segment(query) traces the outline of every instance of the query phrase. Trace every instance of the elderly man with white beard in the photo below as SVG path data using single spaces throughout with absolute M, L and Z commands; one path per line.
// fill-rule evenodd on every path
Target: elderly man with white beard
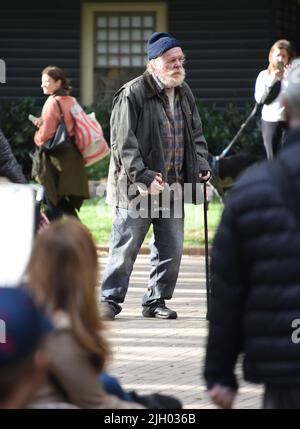
M 166 319 L 177 319 L 177 313 L 166 306 L 165 301 L 171 299 L 176 285 L 183 248 L 184 202 L 200 203 L 199 193 L 200 184 L 210 179 L 211 172 L 207 159 L 207 144 L 203 134 L 201 121 L 191 89 L 185 81 L 184 56 L 180 43 L 168 33 L 152 33 L 147 46 L 148 61 L 147 69 L 144 74 L 127 83 L 115 94 L 111 119 L 111 143 L 112 153 L 109 171 L 107 194 L 107 202 L 115 207 L 109 256 L 102 283 L 102 299 L 103 311 L 106 319 L 112 320 L 123 308 L 119 305 L 124 302 L 133 266 L 144 239 L 151 225 L 153 226 L 153 236 L 150 246 L 152 267 L 147 290 L 142 300 L 142 316 Z

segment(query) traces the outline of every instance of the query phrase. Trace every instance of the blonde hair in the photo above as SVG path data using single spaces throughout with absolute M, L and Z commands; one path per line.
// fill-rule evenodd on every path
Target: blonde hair
M 290 63 L 294 57 L 295 55 L 292 43 L 285 39 L 280 39 L 273 44 L 269 52 L 268 61 L 269 59 L 269 64 L 268 69 L 270 74 L 272 72 L 277 69 L 277 64 L 272 63 L 272 55 L 274 50 L 277 49 L 283 49 L 287 52 L 288 58 L 288 63 Z
M 108 355 L 108 345 L 103 336 L 103 323 L 100 316 L 97 302 L 96 291 L 98 284 L 98 275 L 99 269 L 97 251 L 91 235 L 87 228 L 77 220 L 69 218 L 55 222 L 37 236 L 27 269 L 28 279 L 28 288 L 37 300 L 50 315 L 59 309 L 68 313 L 70 317 L 72 330 L 80 345 L 90 352 L 93 362 L 99 371 L 101 371 Z

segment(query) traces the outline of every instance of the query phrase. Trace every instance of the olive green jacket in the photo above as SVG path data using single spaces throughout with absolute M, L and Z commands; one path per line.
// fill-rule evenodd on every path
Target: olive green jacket
M 45 188 L 45 192 L 47 196 L 54 205 L 57 205 L 61 198 L 65 196 L 72 197 L 72 202 L 77 209 L 79 209 L 84 198 L 89 198 L 88 181 L 87 172 L 83 162 L 83 158 L 76 146 L 70 143 L 70 145 L 56 153 L 50 154 L 43 151 L 43 149 L 39 149 L 39 170 L 36 178 Z
M 115 94 L 111 119 L 111 146 L 112 152 L 108 177 L 107 202 L 118 207 L 128 208 L 130 201 L 138 195 L 138 190 L 129 185 L 140 183 L 148 187 L 159 172 L 165 181 L 166 173 L 164 158 L 162 128 L 163 120 L 163 102 L 150 74 L 146 71 L 143 75 L 127 83 Z M 183 170 L 185 183 L 195 184 L 199 182 L 199 172 L 211 170 L 207 160 L 207 144 L 203 134 L 201 120 L 191 90 L 185 81 L 179 88 L 180 101 L 184 120 L 184 131 L 185 149 Z M 196 203 L 194 191 L 190 202 Z

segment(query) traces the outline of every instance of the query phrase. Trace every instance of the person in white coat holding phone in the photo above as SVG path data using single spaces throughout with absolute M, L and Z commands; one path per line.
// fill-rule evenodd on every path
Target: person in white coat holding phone
M 292 45 L 288 40 L 283 39 L 275 42 L 271 48 L 269 54 L 269 64 L 268 68 L 260 72 L 257 78 L 255 88 L 255 98 L 257 103 L 263 104 L 261 126 L 264 144 L 268 161 L 272 160 L 281 148 L 284 134 L 287 129 L 287 121 L 284 103 L 283 102 L 284 93 L 286 89 L 287 82 L 286 77 L 289 69 L 289 65 L 294 56 Z

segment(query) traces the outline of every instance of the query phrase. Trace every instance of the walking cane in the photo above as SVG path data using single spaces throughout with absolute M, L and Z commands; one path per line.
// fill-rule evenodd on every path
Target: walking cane
M 210 296 L 211 292 L 210 287 L 210 280 L 209 259 L 208 238 L 208 231 L 207 212 L 208 208 L 207 193 L 207 185 L 205 181 L 203 184 L 203 191 L 204 201 L 203 205 L 204 213 L 204 227 L 205 249 L 205 258 L 206 280 L 206 290 L 207 306 L 207 310 L 206 319 L 209 320 L 210 300 Z
M 256 103 L 253 109 L 249 115 L 246 119 L 244 123 L 240 126 L 240 128 L 236 134 L 228 145 L 222 152 L 220 155 L 215 157 L 217 162 L 220 158 L 224 158 L 227 154 L 231 148 L 237 140 L 244 130 L 244 129 L 255 115 L 257 111 L 259 105 L 260 104 Z
M 259 106 L 265 104 L 265 103 L 270 104 L 270 102 L 274 101 L 279 94 L 281 86 L 281 81 L 276 81 L 270 89 L 262 101 L 258 102 L 256 102 L 253 108 L 253 109 L 245 121 L 240 127 L 240 128 L 234 137 L 228 145 L 222 152 L 220 155 L 215 157 L 217 162 L 220 158 L 224 158 L 242 133 L 247 125 L 256 114 L 257 110 Z M 278 84 L 280 84 L 279 86 L 278 88 Z

